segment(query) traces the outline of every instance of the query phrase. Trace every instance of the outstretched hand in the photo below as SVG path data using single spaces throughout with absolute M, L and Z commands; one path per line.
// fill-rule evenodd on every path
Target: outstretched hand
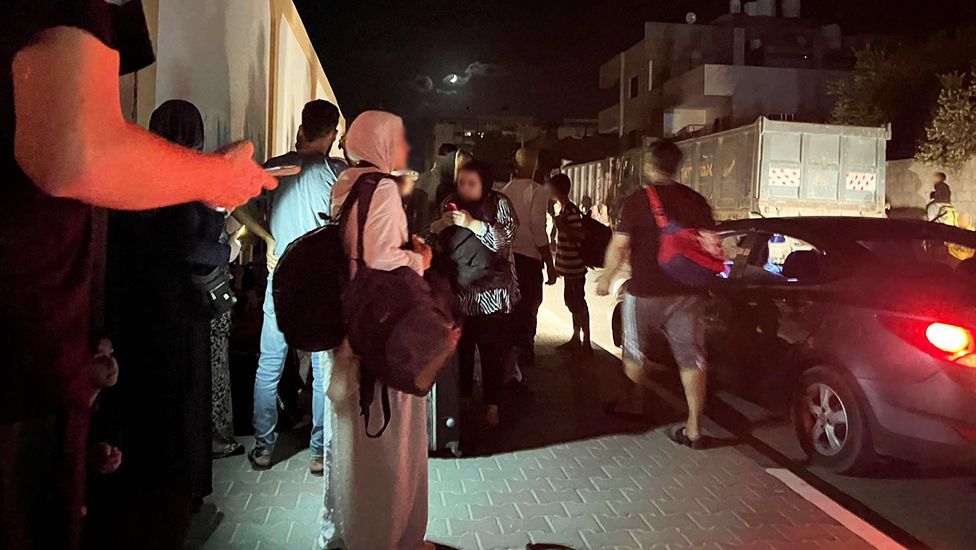
M 723 250 L 721 237 L 716 232 L 704 230 L 699 230 L 699 241 L 704 251 L 715 257 L 724 257 L 724 250 Z
M 225 171 L 213 175 L 216 183 L 212 188 L 212 197 L 207 201 L 212 206 L 231 210 L 243 204 L 266 189 L 270 190 L 277 187 L 278 181 L 253 160 L 254 150 L 253 144 L 248 141 L 241 141 L 225 146 L 216 152 L 228 161 Z

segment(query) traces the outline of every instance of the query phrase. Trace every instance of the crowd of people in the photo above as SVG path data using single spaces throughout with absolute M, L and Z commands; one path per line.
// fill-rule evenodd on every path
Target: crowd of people
M 475 393 L 476 353 L 480 360 L 485 425 L 501 424 L 505 394 L 525 393 L 525 373 L 535 365 L 535 338 L 544 285 L 563 277 L 565 303 L 573 317 L 573 335 L 561 349 L 581 356 L 592 352 L 585 282 L 583 213 L 570 199 L 572 182 L 537 149 L 518 150 L 512 179 L 496 189 L 491 166 L 451 145 L 443 146 L 433 169 L 421 175 L 407 169 L 410 148 L 402 119 L 387 112 L 367 111 L 356 117 L 340 141 L 344 160 L 329 156 L 339 137 L 339 110 L 324 100 L 305 105 L 294 151 L 258 165 L 251 144 L 235 143 L 212 153 L 204 152 L 204 120 L 196 106 L 181 100 L 164 101 L 154 112 L 147 131 L 125 121 L 119 109 L 118 75 L 145 67 L 154 59 L 139 2 L 93 2 L 69 14 L 52 2 L 16 2 L 0 36 L 3 76 L 0 80 L 0 169 L 6 181 L 8 208 L 0 223 L 0 333 L 10 354 L 0 376 L 0 548 L 181 548 L 192 516 L 212 490 L 211 461 L 245 454 L 232 429 L 232 400 L 253 399 L 254 446 L 246 456 L 255 470 L 271 469 L 275 462 L 278 391 L 290 346 L 278 325 L 271 288 L 278 260 L 293 241 L 344 216 L 357 219 L 358 202 L 345 205 L 361 176 L 381 173 L 360 233 L 349 223 L 342 237 L 350 271 L 405 269 L 446 282 L 460 331 L 457 353 L 462 397 Z M 364 549 L 424 547 L 427 521 L 427 404 L 422 397 L 390 388 L 386 399 L 371 405 L 390 422 L 381 437 L 372 437 L 361 418 L 359 360 L 347 342 L 332 351 L 310 353 L 312 405 L 308 471 L 323 476 L 326 497 L 320 547 Z M 690 410 L 688 422 L 670 435 L 679 444 L 700 448 L 705 375 L 700 294 L 667 276 L 658 266 L 659 233 L 653 208 L 640 191 L 627 200 L 596 291 L 603 295 L 628 258 L 634 271 L 624 302 L 624 372 L 640 387 L 654 366 L 646 348 L 648 330 L 666 334 L 680 368 Z M 231 395 L 228 345 L 235 302 L 232 277 L 241 226 L 264 242 L 268 275 L 253 396 Z M 684 227 L 711 228 L 711 210 L 700 195 L 672 181 L 681 151 L 664 140 L 651 148 L 649 175 L 665 211 Z M 92 296 L 99 277 L 93 205 L 109 209 L 104 307 Z M 639 413 L 639 391 L 619 403 L 619 413 Z M 555 208 L 556 243 L 551 243 L 546 223 L 551 203 Z M 262 194 L 263 210 L 250 200 Z

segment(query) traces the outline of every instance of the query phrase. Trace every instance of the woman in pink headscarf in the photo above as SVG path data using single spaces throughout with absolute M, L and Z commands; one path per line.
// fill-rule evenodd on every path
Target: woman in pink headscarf
M 358 400 L 358 362 L 345 343 L 336 354 L 336 365 L 328 393 L 335 406 L 335 457 L 331 469 L 336 473 L 327 480 L 327 507 L 335 506 L 340 532 L 323 532 L 319 542 L 323 547 L 344 542 L 344 547 L 355 549 L 413 549 L 429 547 L 425 540 L 428 508 L 426 403 L 424 399 L 389 389 L 392 413 L 389 426 L 380 438 L 367 438 Z M 406 167 L 409 149 L 402 120 L 388 112 L 369 111 L 360 115 L 347 131 L 345 148 L 354 166 L 341 174 L 333 189 L 333 215 L 337 216 L 355 183 L 361 175 L 372 172 L 390 173 Z M 408 267 L 422 275 L 430 265 L 431 249 L 414 236 L 414 251 L 402 248 L 409 238 L 407 220 L 395 179 L 381 179 L 373 195 L 364 231 L 364 261 L 371 269 L 386 270 Z M 347 225 L 344 247 L 352 260 L 356 257 L 358 235 L 355 222 Z M 371 417 L 384 418 L 377 399 Z M 356 219 L 358 207 L 353 206 L 349 219 Z

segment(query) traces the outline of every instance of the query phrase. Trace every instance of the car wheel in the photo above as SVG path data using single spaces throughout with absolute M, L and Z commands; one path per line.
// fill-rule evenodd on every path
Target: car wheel
M 855 474 L 875 463 L 876 456 L 872 445 L 865 411 L 861 401 L 853 390 L 849 382 L 836 372 L 823 367 L 814 367 L 804 372 L 794 393 L 792 408 L 795 430 L 802 448 L 812 463 L 838 473 Z

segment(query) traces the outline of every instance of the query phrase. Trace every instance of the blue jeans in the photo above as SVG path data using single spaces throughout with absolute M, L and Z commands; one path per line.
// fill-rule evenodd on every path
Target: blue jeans
M 260 454 L 269 454 L 273 451 L 276 439 L 275 430 L 278 418 L 277 403 L 277 388 L 283 372 L 288 349 L 284 336 L 278 327 L 271 290 L 273 282 L 269 279 L 263 308 L 264 316 L 260 344 L 260 354 L 254 388 L 254 401 L 253 422 L 257 449 Z M 332 415 L 332 406 L 325 397 L 324 387 L 332 372 L 333 358 L 332 351 L 311 354 L 312 380 L 312 425 L 310 445 L 311 457 L 324 458 L 326 445 L 332 442 L 332 423 L 324 421 Z

